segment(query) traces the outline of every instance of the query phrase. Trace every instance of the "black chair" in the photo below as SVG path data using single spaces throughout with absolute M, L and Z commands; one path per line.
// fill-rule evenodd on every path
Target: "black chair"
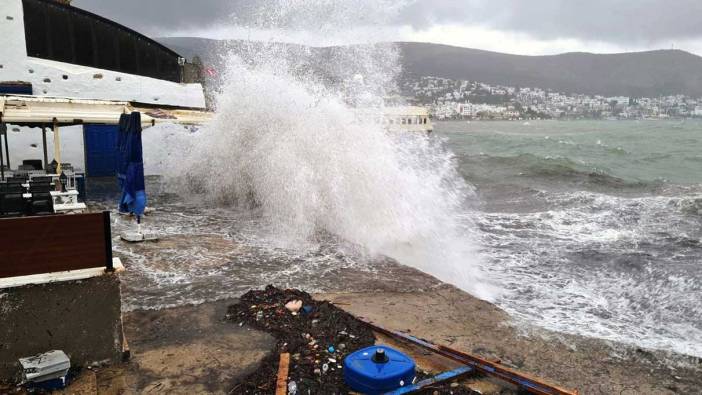
M 0 193 L 23 193 L 24 189 L 20 183 L 4 183 L 0 184 Z
M 29 184 L 29 193 L 33 194 L 36 193 L 49 193 L 51 190 L 51 185 L 48 183 L 39 183 L 33 182 Z
M 37 192 L 32 194 L 30 202 L 30 211 L 32 215 L 49 215 L 54 214 L 53 202 L 53 198 L 49 192 Z
M 32 183 L 50 183 L 53 181 L 52 177 L 48 176 L 38 176 L 31 178 L 29 182 Z
M 26 207 L 26 203 L 23 198 L 22 193 L 2 193 L 0 196 L 0 201 L 1 213 L 3 217 L 16 216 L 21 216 L 25 214 Z

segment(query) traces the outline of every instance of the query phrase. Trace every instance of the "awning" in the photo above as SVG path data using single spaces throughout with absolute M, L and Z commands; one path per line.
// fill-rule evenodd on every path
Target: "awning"
M 170 123 L 186 125 L 198 125 L 203 124 L 211 120 L 213 116 L 212 112 L 180 108 L 160 108 L 135 104 L 128 102 L 44 97 L 13 95 L 0 96 L 0 113 L 2 122 L 19 125 L 36 124 L 53 124 L 55 119 L 59 125 L 90 124 L 100 124 L 117 125 L 122 114 L 128 114 L 136 111 L 142 113 L 142 126 L 146 127 L 164 123 Z

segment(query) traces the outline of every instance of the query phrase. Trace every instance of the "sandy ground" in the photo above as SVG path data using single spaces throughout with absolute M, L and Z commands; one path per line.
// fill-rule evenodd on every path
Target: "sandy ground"
M 600 340 L 554 333 L 535 328 L 524 330 L 513 325 L 506 313 L 489 303 L 477 299 L 451 286 L 441 285 L 422 290 L 404 291 L 396 290 L 317 294 L 314 298 L 330 300 L 355 315 L 369 319 L 387 328 L 409 332 L 415 336 L 483 357 L 501 360 L 507 366 L 541 377 L 566 388 L 578 389 L 581 394 L 702 394 L 702 360 L 605 342 Z M 236 393 L 235 386 L 257 367 L 262 359 L 273 349 L 274 341 L 269 335 L 224 320 L 227 306 L 237 301 L 232 299 L 193 306 L 184 306 L 171 309 L 127 312 L 123 315 L 124 331 L 129 343 L 131 358 L 129 362 L 118 366 L 97 366 L 82 370 L 76 381 L 63 394 L 145 394 L 151 393 L 198 394 L 202 393 L 221 394 Z M 421 352 L 409 350 L 422 369 L 435 373 L 455 367 L 454 363 Z M 473 389 L 478 389 L 484 394 L 503 394 L 515 392 L 488 380 L 477 379 L 466 382 Z M 13 393 L 15 389 L 0 389 L 0 393 Z M 394 343 L 387 338 L 379 337 L 379 342 Z
M 477 299 L 451 286 L 442 286 L 429 291 L 341 293 L 316 294 L 315 298 L 330 300 L 353 314 L 370 319 L 387 328 L 410 332 L 415 336 L 488 358 L 499 359 L 508 366 L 541 377 L 566 388 L 578 389 L 583 394 L 702 394 L 702 363 L 700 359 L 640 349 L 588 338 L 558 334 L 536 329 L 527 332 L 515 328 L 506 314 L 491 304 Z M 226 306 L 236 301 L 228 300 L 197 306 L 187 306 L 159 311 L 138 311 L 124 314 L 125 332 L 130 342 L 132 360 L 124 366 L 94 369 L 81 377 L 88 392 L 80 392 L 75 385 L 67 393 L 131 394 L 144 393 L 230 393 L 238 381 L 244 378 L 272 348 L 274 340 L 267 335 L 223 320 Z M 436 372 L 452 368 L 456 364 L 421 353 L 413 352 L 423 369 Z M 485 394 L 501 394 L 506 388 L 484 380 L 473 380 L 469 385 Z M 393 342 L 381 336 L 380 342 Z

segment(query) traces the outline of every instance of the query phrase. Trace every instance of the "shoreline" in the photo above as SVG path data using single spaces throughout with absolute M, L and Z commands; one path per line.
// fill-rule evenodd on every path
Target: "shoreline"
M 420 338 L 489 359 L 498 359 L 506 366 L 551 382 L 565 388 L 577 389 L 580 394 L 691 394 L 702 388 L 702 359 L 670 352 L 650 350 L 594 338 L 558 333 L 535 327 L 526 328 L 517 325 L 508 314 L 492 303 L 481 300 L 444 282 L 421 289 L 397 289 L 396 284 L 384 289 L 344 292 L 325 292 L 312 294 L 315 300 L 327 300 L 351 314 L 368 319 L 386 328 L 406 332 Z M 261 365 L 275 348 L 275 341 L 270 335 L 226 319 L 227 307 L 238 302 L 237 298 L 154 310 L 136 310 L 123 313 L 124 329 L 131 355 L 129 362 L 111 366 L 95 366 L 81 370 L 73 384 L 64 393 L 110 393 L 135 394 L 150 391 L 176 393 L 204 393 L 226 394 Z M 483 394 L 499 394 L 501 389 L 487 387 L 481 390 Z M 430 277 L 419 272 L 417 277 Z
M 513 319 L 496 305 L 476 298 L 448 284 L 426 291 L 368 293 L 317 293 L 314 298 L 327 299 L 355 315 L 370 319 L 392 329 L 404 331 L 433 342 L 487 358 L 498 358 L 507 366 L 551 381 L 565 387 L 578 389 L 581 394 L 609 394 L 613 393 L 632 394 L 654 393 L 658 394 L 693 393 L 702 387 L 702 358 L 664 351 L 650 350 L 630 345 L 600 339 L 554 332 L 534 326 L 527 328 L 515 326 Z
M 390 260 L 383 263 L 382 270 L 374 273 L 344 269 L 334 271 L 334 277 L 345 279 L 342 283 L 328 279 L 321 284 L 321 290 L 311 292 L 316 299 L 326 299 L 355 315 L 370 319 L 387 328 L 408 332 L 436 343 L 488 358 L 501 359 L 507 366 L 541 377 L 568 388 L 576 388 L 583 394 L 693 393 L 702 386 L 702 359 L 666 351 L 651 350 L 617 342 L 550 331 L 532 324 L 519 322 L 495 304 L 481 300 L 430 275 Z M 169 339 L 170 345 L 161 343 L 158 348 L 178 344 L 186 348 L 191 344 L 201 344 L 205 333 L 212 333 L 214 327 L 224 339 L 233 330 L 245 339 L 254 335 L 237 332 L 242 329 L 235 325 L 220 325 L 227 307 L 234 300 L 225 298 L 200 304 L 185 304 L 170 308 L 132 310 L 124 313 L 126 335 L 138 362 L 140 345 L 150 349 L 155 345 L 143 335 L 155 331 L 168 337 L 164 330 L 154 327 L 154 323 L 175 321 L 167 325 L 178 327 L 174 332 L 185 337 Z M 166 245 L 158 244 L 135 247 L 157 268 L 162 257 L 151 255 Z M 282 283 L 272 282 L 282 288 L 305 284 L 313 272 L 295 278 L 286 278 Z M 127 276 L 123 276 L 123 292 L 135 285 L 128 285 L 131 260 L 126 258 Z M 156 371 L 178 372 L 165 359 Z M 178 322 L 181 315 L 196 323 L 192 328 Z M 151 372 L 147 375 L 151 383 L 159 379 L 159 374 Z M 211 241 L 211 248 L 222 248 L 221 242 Z M 243 293 L 238 287 L 229 297 Z M 265 346 L 256 351 L 264 356 Z M 172 350 L 164 353 L 179 355 Z M 205 239 L 220 239 L 208 235 Z M 212 315 L 205 319 L 204 312 Z M 201 246 L 203 239 L 196 239 Z

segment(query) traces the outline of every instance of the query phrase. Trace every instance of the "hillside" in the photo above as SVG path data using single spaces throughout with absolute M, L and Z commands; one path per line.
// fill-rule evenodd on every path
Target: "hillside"
M 679 50 L 668 50 L 615 54 L 569 53 L 550 56 L 522 56 L 472 49 L 425 43 L 397 43 L 401 51 L 405 77 L 431 76 L 475 81 L 509 86 L 536 87 L 567 93 L 597 94 L 612 96 L 616 95 L 653 97 L 663 95 L 684 94 L 697 97 L 702 96 L 702 57 Z M 198 54 L 207 64 L 219 64 L 217 53 L 226 47 L 235 48 L 242 43 L 237 41 L 222 41 L 194 38 L 160 38 L 160 42 L 189 58 Z M 326 52 L 320 48 L 320 55 Z

